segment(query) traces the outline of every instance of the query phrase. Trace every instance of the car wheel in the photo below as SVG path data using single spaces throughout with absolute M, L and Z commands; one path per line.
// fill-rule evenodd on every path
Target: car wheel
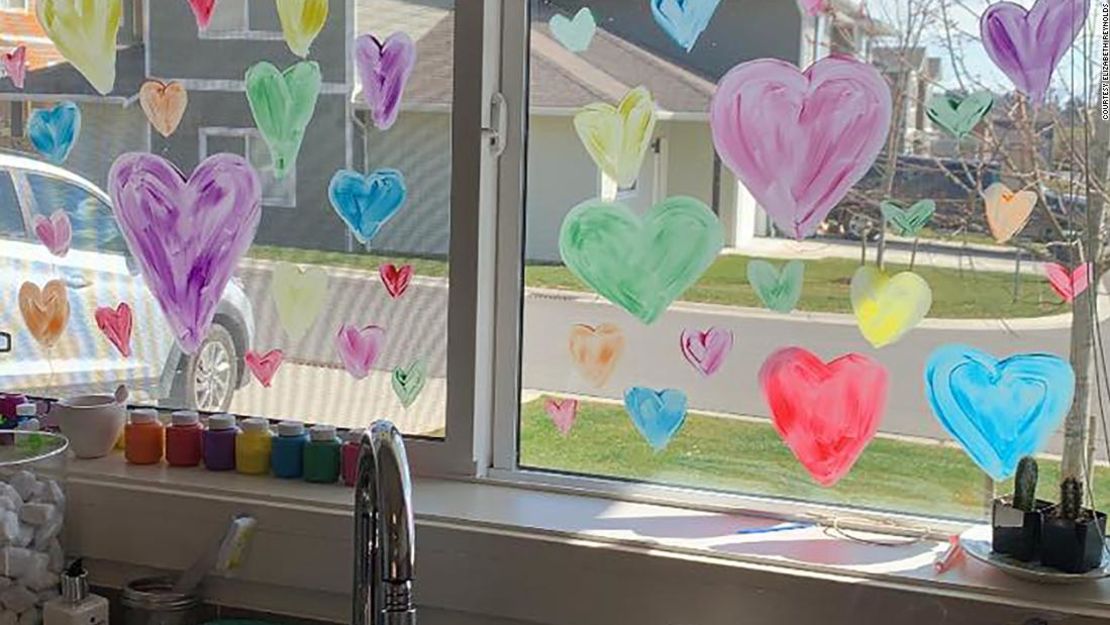
M 228 330 L 223 325 L 213 324 L 208 334 L 195 353 L 185 359 L 184 364 L 180 367 L 173 385 L 172 400 L 177 405 L 202 411 L 223 412 L 229 408 L 237 383 L 241 359 L 236 351 L 234 340 Z

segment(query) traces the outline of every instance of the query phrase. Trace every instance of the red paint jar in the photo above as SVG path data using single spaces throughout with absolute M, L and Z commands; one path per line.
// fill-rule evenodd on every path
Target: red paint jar
M 171 417 L 171 425 L 166 431 L 166 458 L 169 465 L 176 467 L 194 467 L 199 465 L 202 457 L 202 450 L 203 430 L 199 422 L 199 415 L 193 411 L 175 411 Z
M 357 475 L 359 448 L 360 442 L 365 429 L 353 429 L 347 432 L 341 451 L 341 475 L 344 484 L 348 486 L 354 486 L 357 479 Z

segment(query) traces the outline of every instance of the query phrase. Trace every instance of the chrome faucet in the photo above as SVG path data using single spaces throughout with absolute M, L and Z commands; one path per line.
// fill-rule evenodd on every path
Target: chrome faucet
M 355 552 L 352 625 L 414 625 L 416 621 L 412 590 L 414 558 L 414 524 L 411 503 L 411 477 L 401 434 L 390 421 L 380 420 L 373 423 L 360 441 L 355 492 L 354 548 Z

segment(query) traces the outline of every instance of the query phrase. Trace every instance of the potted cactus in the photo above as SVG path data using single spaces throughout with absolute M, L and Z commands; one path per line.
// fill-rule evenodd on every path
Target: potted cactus
M 1061 482 L 1060 503 L 1045 515 L 1042 531 L 1041 563 L 1068 573 L 1079 574 L 1101 567 L 1103 559 L 1106 522 L 1106 514 L 1083 507 L 1083 485 L 1076 477 L 1068 477 Z
M 995 552 L 1008 555 L 1022 561 L 1030 561 L 1038 559 L 1040 552 L 1042 524 L 1044 513 L 1052 507 L 1051 502 L 1036 499 L 1035 495 L 1038 477 L 1038 467 L 1034 458 L 1026 456 L 1020 460 L 1016 473 L 1013 495 L 995 498 L 992 508 L 992 548 Z

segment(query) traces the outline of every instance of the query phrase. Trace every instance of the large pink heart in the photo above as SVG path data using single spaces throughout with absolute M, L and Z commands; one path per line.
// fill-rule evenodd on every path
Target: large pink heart
M 383 349 L 385 341 L 385 330 L 381 327 L 370 325 L 360 329 L 353 325 L 345 324 L 340 327 L 336 337 L 336 348 L 347 371 L 356 379 L 365 379 L 369 374 L 372 366 Z
M 1090 284 L 1092 267 L 1090 263 L 1084 263 L 1075 268 L 1074 271 L 1069 271 L 1065 266 L 1055 263 L 1044 263 L 1044 271 L 1052 288 L 1065 302 L 1070 303 L 1079 295 L 1087 289 Z
M 730 167 L 780 229 L 799 240 L 812 234 L 830 211 L 867 172 L 885 143 L 891 120 L 891 96 L 886 82 L 874 67 L 849 58 L 835 56 L 821 59 L 802 72 L 787 62 L 765 58 L 737 65 L 721 79 L 711 104 L 710 119 L 714 144 L 722 160 Z
M 137 261 L 144 280 L 158 302 L 175 337 L 185 354 L 195 352 L 209 330 L 219 301 L 236 266 L 253 241 L 261 217 L 261 186 L 257 174 L 242 157 L 232 154 L 216 154 L 203 161 L 188 179 L 171 163 L 156 155 L 144 153 L 126 153 L 117 158 L 109 172 L 108 185 L 114 212 L 130 251 Z
M 730 330 L 715 327 L 711 327 L 705 331 L 686 329 L 682 331 L 680 338 L 680 348 L 686 360 L 704 376 L 711 376 L 718 370 L 733 347 L 734 336 Z

